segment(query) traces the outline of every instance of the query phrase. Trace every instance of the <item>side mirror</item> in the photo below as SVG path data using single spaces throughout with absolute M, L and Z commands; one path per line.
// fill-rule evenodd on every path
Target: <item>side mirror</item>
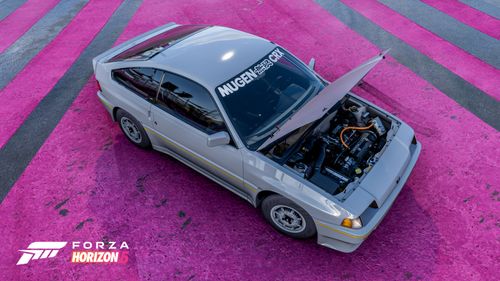
M 229 134 L 225 131 L 222 131 L 218 132 L 208 136 L 207 141 L 207 145 L 208 147 L 212 147 L 229 144 L 231 139 L 230 138 Z
M 315 60 L 314 58 L 310 58 L 312 59 L 310 60 L 308 65 L 311 70 L 314 70 L 315 64 Z

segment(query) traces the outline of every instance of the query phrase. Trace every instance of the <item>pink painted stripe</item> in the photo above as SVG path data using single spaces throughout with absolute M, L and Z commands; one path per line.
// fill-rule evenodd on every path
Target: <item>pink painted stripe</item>
M 376 1 L 340 0 L 347 5 L 372 21 L 384 29 L 402 40 L 417 50 L 428 56 L 454 73 L 496 99 L 500 99 L 500 87 L 499 70 L 468 53 L 420 26 L 382 4 Z
M 101 29 L 122 1 L 120 0 L 114 0 L 106 1 L 92 0 L 81 10 L 64 30 L 34 58 L 25 67 L 0 93 L 0 120 L 9 120 L 0 127 L 0 147 L 3 146 L 45 95 L 47 94 L 73 63 Z
M 465 24 L 466 24 L 496 39 L 500 40 L 500 21 L 493 17 L 456 0 L 421 0 L 425 3 L 451 16 Z
M 498 189 L 500 183 L 496 173 L 500 156 L 500 134 L 425 81 L 389 56 L 366 77 L 371 92 L 359 91 L 364 97 L 394 113 L 414 127 L 423 147 L 422 155 L 406 186 L 380 226 L 354 254 L 345 255 L 317 246 L 311 241 L 298 241 L 284 237 L 265 224 L 258 212 L 230 193 L 178 162 L 158 153 L 139 149 L 128 142 L 95 96 L 96 86 L 91 79 L 0 206 L 0 234 L 5 246 L 0 248 L 0 264 L 13 265 L 0 272 L 0 280 L 22 280 L 34 276 L 42 280 L 62 279 L 61 274 L 83 280 L 136 280 L 140 279 L 159 280 L 189 279 L 214 280 L 323 280 L 339 279 L 354 280 L 493 280 L 500 272 L 494 265 L 498 259 Z M 291 50 L 304 60 L 315 56 L 319 72 L 331 81 L 381 50 L 347 27 L 312 1 L 214 1 L 150 1 L 146 0 L 119 41 L 168 22 L 221 24 L 250 31 L 268 38 Z M 49 269 L 42 261 L 23 267 L 14 265 L 20 256 L 18 250 L 35 241 L 100 241 L 104 238 L 114 241 L 127 241 L 131 247 L 129 263 L 125 266 L 79 266 L 69 263 L 70 250 L 66 249 L 49 262 L 59 271 Z M 58 210 L 53 207 L 67 198 L 67 203 Z M 75 226 L 91 218 L 81 228 L 76 231 Z M 62 208 L 68 211 L 66 216 L 59 215 Z M 188 217 L 191 222 L 183 227 Z M 178 216 L 182 210 L 186 217 Z
M 19 8 L 1 21 L 0 22 L 0 53 L 1 53 L 26 32 L 34 24 L 41 18 L 51 9 L 57 4 L 58 0 L 28 0 Z

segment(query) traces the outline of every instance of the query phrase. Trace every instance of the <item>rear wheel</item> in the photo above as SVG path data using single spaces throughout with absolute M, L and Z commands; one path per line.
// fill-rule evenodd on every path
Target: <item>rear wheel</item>
M 299 239 L 306 239 L 316 235 L 316 230 L 313 219 L 310 216 L 305 210 L 290 200 L 280 195 L 275 194 L 265 198 L 261 205 L 261 209 L 266 220 L 278 231 L 288 236 Z
M 144 129 L 138 120 L 134 118 L 131 114 L 119 108 L 116 114 L 118 122 L 122 131 L 129 140 L 134 144 L 142 148 L 147 148 L 151 147 L 151 143 Z

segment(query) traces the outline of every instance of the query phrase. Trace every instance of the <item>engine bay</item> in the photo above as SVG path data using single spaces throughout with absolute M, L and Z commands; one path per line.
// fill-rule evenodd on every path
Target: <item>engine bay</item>
M 380 153 L 394 132 L 394 122 L 389 117 L 366 104 L 347 95 L 337 106 L 330 110 L 331 112 L 320 120 L 302 127 L 276 144 L 267 152 L 267 156 L 280 163 L 327 192 L 333 195 L 343 192 L 350 183 L 362 177 L 377 161 Z

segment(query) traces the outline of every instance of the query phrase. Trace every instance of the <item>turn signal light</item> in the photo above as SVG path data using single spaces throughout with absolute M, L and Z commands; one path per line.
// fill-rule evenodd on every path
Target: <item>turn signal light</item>
M 341 225 L 345 227 L 352 228 L 352 220 L 348 218 L 345 218 L 342 222 L 342 224 Z
M 359 218 L 349 219 L 351 218 L 346 218 L 342 221 L 341 225 L 348 228 L 358 229 L 362 227 L 363 225 L 361 219 Z

